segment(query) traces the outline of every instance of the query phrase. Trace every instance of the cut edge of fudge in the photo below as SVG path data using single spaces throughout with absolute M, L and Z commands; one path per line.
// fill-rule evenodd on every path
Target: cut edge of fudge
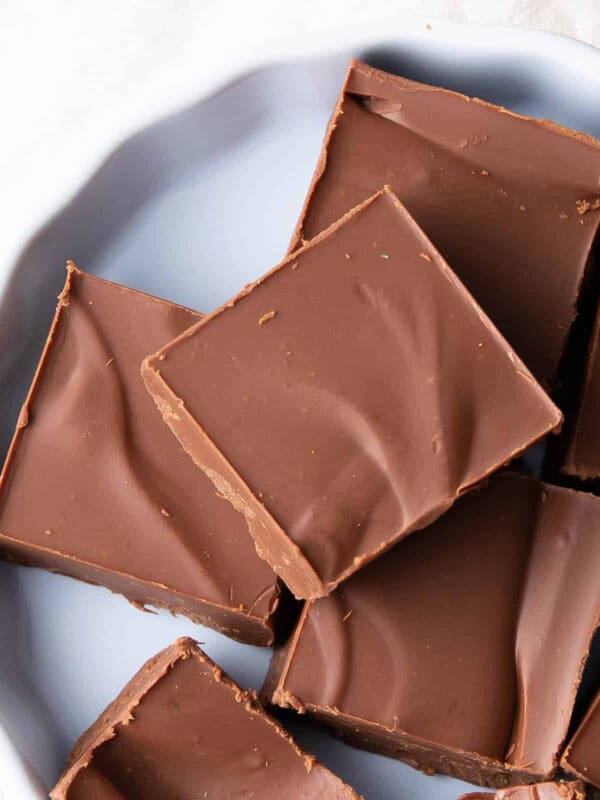
M 388 197 L 401 215 L 401 220 L 409 225 L 428 245 L 439 267 L 464 300 L 477 314 L 483 326 L 506 351 L 518 374 L 539 388 L 540 402 L 548 409 L 549 422 L 533 440 L 507 454 L 505 464 L 551 432 L 559 430 L 563 420 L 562 413 L 547 395 L 527 367 L 477 303 L 471 294 L 403 206 L 389 186 L 384 186 L 282 261 L 258 280 L 248 286 L 235 297 L 187 330 L 159 351 L 147 357 L 142 364 L 142 374 L 147 388 L 164 420 L 195 463 L 212 480 L 220 494 L 245 516 L 258 553 L 274 570 L 298 599 L 313 599 L 325 595 L 367 563 L 377 557 L 405 535 L 425 526 L 442 513 L 442 509 L 418 519 L 399 535 L 391 536 L 370 552 L 356 557 L 353 564 L 338 575 L 335 580 L 325 581 L 297 544 L 290 538 L 215 443 L 185 406 L 184 400 L 177 395 L 161 372 L 161 362 L 168 358 L 169 352 L 193 337 L 199 329 L 234 306 L 261 284 L 296 260 L 299 256 L 317 246 L 364 209 L 382 197 Z M 470 484 L 461 488 L 457 496 L 466 492 L 488 477 L 499 465 L 493 464 Z
M 266 646 L 271 645 L 285 628 L 290 605 L 279 579 L 274 585 L 274 594 L 266 616 L 256 615 L 206 598 L 185 593 L 159 582 L 133 575 L 74 556 L 48 546 L 22 540 L 0 529 L 0 553 L 3 559 L 20 565 L 40 568 L 100 587 L 125 597 L 135 608 L 150 613 L 149 607 L 166 609 L 173 614 L 181 614 L 195 623 L 204 625 L 245 643 Z M 59 295 L 55 313 L 33 377 L 16 423 L 15 430 L 0 475 L 0 494 L 4 489 L 22 436 L 30 421 L 30 409 L 42 380 L 58 328 L 69 305 L 73 276 L 82 276 L 87 280 L 108 284 L 126 293 L 147 298 L 153 302 L 180 309 L 202 319 L 204 315 L 187 307 L 91 274 L 81 269 L 72 261 L 67 261 L 65 283 Z M 111 586 L 106 584 L 109 575 Z
M 227 687 L 235 701 L 244 704 L 247 713 L 259 718 L 276 732 L 293 750 L 298 758 L 303 759 L 307 774 L 314 769 L 323 770 L 338 782 L 340 792 L 336 796 L 337 800 L 361 800 L 354 790 L 326 768 L 313 756 L 305 752 L 285 729 L 274 718 L 267 714 L 257 700 L 255 692 L 242 690 L 228 675 L 205 654 L 196 641 L 188 637 L 182 637 L 149 659 L 139 670 L 98 718 L 79 738 L 68 757 L 66 766 L 57 783 L 50 793 L 51 800 L 65 800 L 70 786 L 79 772 L 91 763 L 95 750 L 117 735 L 119 726 L 125 726 L 135 721 L 134 711 L 157 683 L 181 660 L 196 658 L 211 669 L 213 680 Z

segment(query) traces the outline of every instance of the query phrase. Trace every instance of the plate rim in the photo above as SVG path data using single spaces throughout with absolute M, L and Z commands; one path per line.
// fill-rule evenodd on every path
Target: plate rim
M 7 244 L 6 259 L 0 258 L 0 306 L 20 258 L 34 238 L 68 206 L 101 169 L 114 152 L 140 133 L 162 123 L 193 105 L 206 101 L 257 71 L 283 64 L 333 56 L 338 52 L 364 49 L 389 43 L 414 42 L 422 38 L 444 43 L 453 38 L 456 45 L 460 40 L 469 45 L 474 31 L 478 32 L 478 45 L 484 43 L 489 52 L 499 53 L 508 58 L 513 52 L 526 53 L 546 64 L 568 64 L 571 69 L 593 74 L 594 67 L 600 75 L 600 49 L 565 34 L 486 23 L 465 22 L 400 12 L 365 23 L 350 22 L 322 32 L 270 37 L 239 50 L 232 59 L 230 52 L 203 74 L 181 69 L 176 86 L 165 84 L 156 92 L 143 113 L 134 112 L 128 117 L 119 118 L 119 124 L 113 124 L 109 134 L 99 133 L 97 141 L 89 154 L 81 159 L 75 174 L 55 188 L 53 200 L 45 202 Z

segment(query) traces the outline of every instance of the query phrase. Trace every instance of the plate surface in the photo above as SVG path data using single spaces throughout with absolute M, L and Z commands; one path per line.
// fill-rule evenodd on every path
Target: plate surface
M 0 351 L 0 451 L 5 450 L 51 318 L 68 257 L 94 273 L 204 311 L 212 309 L 276 263 L 284 253 L 309 183 L 325 127 L 351 55 L 407 76 L 467 92 L 534 116 L 545 116 L 600 137 L 600 52 L 560 37 L 438 24 L 435 37 L 421 25 L 390 35 L 389 31 L 332 40 L 296 61 L 280 61 L 247 72 L 213 96 L 142 131 L 119 146 L 70 203 L 31 239 L 12 271 L 0 304 L 0 341 L 10 344 Z M 206 651 L 244 686 L 260 687 L 270 651 L 246 647 L 168 613 L 143 614 L 111 592 L 38 570 L 0 563 L 0 718 L 13 741 L 49 788 L 55 781 L 69 748 L 145 659 L 178 636 L 187 634 L 205 643 Z M 422 800 L 454 800 L 467 786 L 443 777 L 428 778 L 397 762 L 350 749 L 318 730 L 294 723 L 292 730 L 303 744 L 371 800 L 418 797 Z M 26 784 L 0 735 L 0 796 L 15 797 L 8 787 Z M 38 796 L 33 789 L 18 791 L 25 800 Z

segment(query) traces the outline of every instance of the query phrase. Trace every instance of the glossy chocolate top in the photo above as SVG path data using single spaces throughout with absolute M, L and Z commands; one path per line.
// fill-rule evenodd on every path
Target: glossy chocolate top
M 569 772 L 573 772 L 586 781 L 600 789 L 600 692 L 596 698 L 567 748 L 562 761 L 563 768 Z
M 21 416 L 1 480 L 0 507 L 1 537 L 28 543 L 41 552 L 57 553 L 82 564 L 83 578 L 88 564 L 178 593 L 185 607 L 187 597 L 200 598 L 218 607 L 231 607 L 268 625 L 280 594 L 275 575 L 256 554 L 242 517 L 216 495 L 212 484 L 196 469 L 164 424 L 145 388 L 139 370 L 146 352 L 172 339 L 201 317 L 198 313 L 86 274 L 69 265 L 66 285 L 59 299 L 58 310 L 35 380 Z
M 592 339 L 590 345 L 579 407 L 577 410 L 563 469 L 564 473 L 586 480 L 592 479 L 597 481 L 600 477 L 600 318 L 600 308 L 596 317 Z
M 352 64 L 326 136 L 325 145 L 292 247 L 318 233 L 384 183 L 388 183 L 539 380 L 552 385 L 571 324 L 585 267 L 600 220 L 600 174 L 600 142 L 552 124 L 519 116 L 484 102 L 382 72 L 357 61 Z
M 548 782 L 519 786 L 512 786 L 500 789 L 495 794 L 479 792 L 462 795 L 458 800 L 506 800 L 584 800 L 585 792 L 582 783 L 578 781 L 560 781 L 556 782 Z
M 581 671 L 600 612 L 600 498 L 509 474 L 492 477 L 488 486 L 466 496 L 429 528 L 400 542 L 385 556 L 347 581 L 329 596 L 307 605 L 293 639 L 274 661 L 266 688 L 276 704 L 350 718 L 353 729 L 365 724 L 451 749 L 457 758 L 464 752 L 485 757 L 537 776 L 551 774 L 566 733 Z
M 276 534 L 284 531 L 319 577 L 310 584 L 296 574 L 288 551 L 279 561 L 262 542 L 261 551 L 298 597 L 320 596 L 402 536 L 436 518 L 465 490 L 559 424 L 561 415 L 393 194 L 386 189 L 368 200 L 229 303 L 178 338 L 144 365 L 146 379 L 170 424 L 185 411 L 193 418 L 181 438 L 196 462 L 208 471 L 221 489 L 249 518 L 268 510 Z M 217 447 L 227 464 L 205 467 Z M 223 470 L 231 464 L 236 484 Z
M 80 739 L 58 784 L 51 793 L 53 800 L 119 800 L 199 800 L 205 798 L 276 800 L 287 797 L 297 800 L 359 800 L 354 791 L 310 756 L 301 751 L 279 724 L 262 710 L 252 694 L 241 690 L 190 639 L 181 639 L 146 663 L 99 719 Z

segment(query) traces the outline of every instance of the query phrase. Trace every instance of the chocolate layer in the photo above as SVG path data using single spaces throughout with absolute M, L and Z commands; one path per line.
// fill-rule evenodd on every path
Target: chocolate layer
M 293 637 L 275 656 L 263 692 L 275 704 L 296 709 L 330 725 L 353 745 L 399 758 L 427 772 L 439 771 L 483 785 L 497 786 L 546 778 L 553 773 L 567 730 L 580 677 L 600 610 L 600 499 L 508 473 L 491 478 L 488 486 L 466 496 L 430 527 L 396 545 L 389 553 L 350 579 L 329 596 L 306 605 Z
M 600 316 L 599 308 L 590 345 L 579 407 L 577 410 L 562 471 L 566 474 L 585 480 L 600 480 Z
M 561 423 L 558 411 L 393 194 L 386 188 L 357 208 L 234 299 L 145 362 L 142 374 L 163 416 L 193 460 L 213 480 L 221 494 L 244 515 L 260 553 L 300 599 L 323 595 L 401 538 L 439 516 L 466 490 Z
M 600 142 L 546 121 L 530 119 L 457 93 L 407 80 L 353 61 L 326 135 L 324 146 L 301 218 L 290 249 L 313 237 L 383 184 L 388 183 L 541 383 L 552 387 L 574 318 L 588 260 L 600 220 Z
M 85 274 L 71 264 L 50 333 L 32 388 L 20 414 L 15 435 L 0 481 L 0 550 L 11 559 L 57 571 L 119 591 L 137 605 L 164 606 L 246 642 L 271 644 L 280 591 L 276 576 L 256 554 L 242 518 L 215 493 L 213 486 L 194 466 L 158 417 L 138 371 L 146 351 L 172 339 L 201 317 L 198 313 Z
M 573 773 L 585 781 L 600 789 L 600 692 L 595 700 L 565 751 L 561 764 L 566 771 Z
M 216 666 L 191 639 L 181 639 L 147 662 L 75 746 L 66 769 L 50 796 L 54 800 L 150 800 L 193 800 L 202 798 L 255 799 L 264 800 L 287 797 L 299 800 L 359 800 L 354 791 L 297 746 L 279 724 L 262 710 L 252 693 L 243 691 Z
M 578 781 L 559 781 L 557 782 L 547 782 L 529 785 L 508 787 L 503 789 L 499 789 L 495 794 L 485 793 L 471 793 L 463 795 L 459 800 L 497 800 L 585 800 L 585 791 L 582 783 Z

